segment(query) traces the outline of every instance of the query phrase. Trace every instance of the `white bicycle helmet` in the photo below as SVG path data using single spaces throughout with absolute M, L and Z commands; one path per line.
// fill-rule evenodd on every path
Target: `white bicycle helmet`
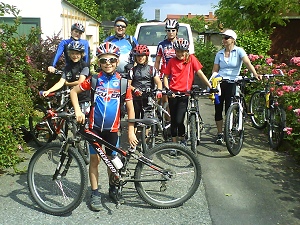
M 100 44 L 99 48 L 98 46 L 96 50 L 96 55 L 98 58 L 102 55 L 107 54 L 112 54 L 118 57 L 120 56 L 120 49 L 114 44 L 110 42 L 105 42 L 101 44 Z
M 174 29 L 178 30 L 179 28 L 179 24 L 177 20 L 172 19 L 168 19 L 166 22 L 165 27 L 165 29 Z

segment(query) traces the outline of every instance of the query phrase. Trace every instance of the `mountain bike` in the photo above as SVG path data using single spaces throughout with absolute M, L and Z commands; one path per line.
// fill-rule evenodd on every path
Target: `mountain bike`
M 55 117 L 55 112 L 61 112 L 67 110 L 69 106 L 70 102 L 69 95 L 70 89 L 60 91 L 51 93 L 47 97 L 47 108 L 41 105 L 36 105 L 32 114 L 29 118 L 29 123 L 30 131 L 35 142 L 40 147 L 56 139 L 57 135 L 62 132 L 67 136 L 67 132 L 65 129 L 64 125 L 65 120 L 59 117 Z M 61 97 L 60 106 L 55 109 L 52 106 L 52 97 L 56 98 Z M 39 93 L 42 94 L 42 92 Z
M 77 141 L 75 143 L 86 164 L 89 164 L 90 159 L 90 155 L 89 148 L 87 141 L 80 139 L 80 136 L 76 136 L 77 126 L 74 110 L 69 106 L 70 102 L 69 95 L 70 89 L 65 90 L 51 93 L 45 98 L 49 98 L 47 109 L 40 105 L 36 105 L 34 108 L 34 113 L 29 118 L 29 122 L 30 130 L 34 140 L 39 147 L 41 147 L 51 142 L 57 138 L 60 138 L 60 142 L 66 140 L 70 132 Z M 61 96 L 61 106 L 56 109 L 52 108 L 50 99 L 52 96 L 56 97 Z
M 191 149 L 196 155 L 197 153 L 197 146 L 200 145 L 201 141 L 201 132 L 203 131 L 204 127 L 204 122 L 201 115 L 199 107 L 198 98 L 200 96 L 209 94 L 206 90 L 202 90 L 198 85 L 192 85 L 192 90 L 188 92 L 176 92 L 174 93 L 175 97 L 189 96 L 189 103 L 188 103 L 186 119 L 185 121 L 187 130 L 186 133 L 186 139 L 189 143 L 190 142 Z
M 247 83 L 254 82 L 255 78 L 250 78 L 243 76 L 239 76 L 236 80 L 232 81 L 233 80 L 222 80 L 222 82 L 226 82 L 236 84 L 236 91 L 235 95 L 231 99 L 231 104 L 226 113 L 224 132 L 224 138 L 226 145 L 227 149 L 231 155 L 235 156 L 239 154 L 241 150 L 243 144 L 244 138 L 244 122 L 247 116 L 249 115 L 245 99 L 245 88 Z
M 271 148 L 276 149 L 279 147 L 283 140 L 284 136 L 284 132 L 283 130 L 286 126 L 286 114 L 284 110 L 278 102 L 278 97 L 275 91 L 271 91 L 272 85 L 280 87 L 285 84 L 275 79 L 279 77 L 285 76 L 281 70 L 277 70 L 279 74 L 267 74 L 263 75 L 265 82 L 263 90 L 259 90 L 254 92 L 250 99 L 249 107 L 252 114 L 251 119 L 253 126 L 258 129 L 263 129 L 267 127 L 268 139 L 269 144 Z
M 198 188 L 201 180 L 201 169 L 199 161 L 195 155 L 186 147 L 176 143 L 165 143 L 157 145 L 145 153 L 140 152 L 132 148 L 124 150 L 108 143 L 94 133 L 83 126 L 81 126 L 78 133 L 93 146 L 99 156 L 111 172 L 109 179 L 117 188 L 116 200 L 119 207 L 123 188 L 128 182 L 133 182 L 136 190 L 140 197 L 147 203 L 154 207 L 164 209 L 181 206 L 185 202 L 192 197 Z M 77 149 L 74 147 L 72 138 L 68 138 L 62 145 L 51 143 L 47 145 L 35 152 L 30 161 L 28 168 L 28 178 L 27 176 L 29 190 L 33 199 L 42 210 L 50 214 L 57 215 L 62 215 L 70 212 L 77 208 L 85 197 L 87 189 L 88 177 L 87 169 Z M 113 162 L 102 147 L 118 152 L 123 164 L 123 168 L 117 169 Z M 178 152 L 177 156 L 171 156 L 169 151 L 174 149 Z M 133 120 L 127 122 L 138 122 L 142 123 L 143 119 Z
M 165 107 L 168 107 L 165 105 L 164 107 L 159 104 L 155 98 L 156 90 L 146 89 L 148 90 L 142 90 L 143 96 L 147 97 L 148 103 L 147 107 L 143 107 L 144 119 L 148 118 L 156 120 L 148 120 L 148 123 L 144 121 L 144 123 L 136 123 L 137 127 L 137 131 L 140 132 L 140 138 L 142 147 L 142 151 L 147 151 L 147 149 L 154 147 L 156 142 L 156 138 L 161 134 L 164 140 L 164 141 L 168 141 L 170 137 L 170 121 L 166 120 L 167 117 L 171 117 L 169 113 Z M 162 93 L 165 94 L 165 92 Z

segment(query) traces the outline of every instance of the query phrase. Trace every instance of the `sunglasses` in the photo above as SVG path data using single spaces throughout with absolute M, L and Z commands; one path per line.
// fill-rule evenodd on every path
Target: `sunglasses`
M 223 39 L 227 40 L 231 38 L 231 36 L 226 35 L 222 37 L 224 38 Z
M 100 58 L 99 61 L 101 64 L 111 63 L 115 63 L 119 60 L 116 58 Z
M 176 29 L 168 29 L 165 31 L 170 32 L 176 32 Z
M 116 24 L 115 26 L 118 28 L 126 28 L 126 26 L 124 25 Z

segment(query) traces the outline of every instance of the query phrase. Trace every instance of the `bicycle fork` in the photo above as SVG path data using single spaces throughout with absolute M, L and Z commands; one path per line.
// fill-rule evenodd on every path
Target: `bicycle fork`
M 64 141 L 61 148 L 60 154 L 61 156 L 56 168 L 55 172 L 52 178 L 53 180 L 57 180 L 61 178 L 62 177 L 66 176 L 67 173 L 71 164 L 73 158 L 69 157 L 64 169 L 61 173 L 61 171 L 67 156 L 68 156 L 68 150 L 71 144 L 69 140 L 68 141 Z
M 238 126 L 236 127 L 237 129 L 237 131 L 241 131 L 243 128 L 243 121 L 244 117 L 243 112 L 244 111 L 243 106 L 241 101 L 240 101 L 236 104 L 238 104 Z M 230 116 L 230 130 L 232 130 L 234 125 L 235 124 L 233 120 L 234 120 L 234 116 L 232 113 Z

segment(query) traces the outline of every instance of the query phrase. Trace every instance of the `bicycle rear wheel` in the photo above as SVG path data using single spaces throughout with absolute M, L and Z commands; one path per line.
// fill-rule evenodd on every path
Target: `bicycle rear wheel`
M 195 114 L 191 114 L 190 116 L 189 127 L 190 127 L 189 132 L 191 145 L 191 149 L 196 155 L 197 153 L 197 133 L 198 133 L 197 131 L 196 116 Z
M 224 137 L 226 144 L 227 149 L 231 155 L 235 156 L 240 153 L 243 144 L 244 136 L 244 127 L 243 122 L 244 124 L 244 118 L 240 119 L 239 116 L 239 106 L 238 104 L 234 104 L 229 107 L 229 108 L 226 114 L 225 125 L 224 133 Z
M 29 123 L 30 131 L 35 142 L 39 147 L 43 146 L 48 143 L 52 141 L 54 137 L 51 131 L 50 127 L 52 122 L 50 118 L 47 118 L 47 113 L 46 109 L 43 106 L 37 105 L 34 108 L 33 114 L 29 117 Z
M 284 110 L 280 107 L 275 107 L 274 109 L 270 109 L 270 119 L 268 127 L 268 139 L 270 146 L 272 149 L 276 149 L 279 147 L 283 140 L 284 136 L 284 132 L 283 130 L 286 126 L 286 114 Z
M 266 107 L 265 92 L 259 91 L 257 91 L 253 93 L 250 99 L 249 107 L 250 109 L 250 113 L 254 115 L 252 116 L 251 117 L 252 124 L 255 128 L 259 129 L 263 129 L 267 126 L 266 113 Z
M 86 165 L 75 148 L 70 147 L 68 154 L 62 164 L 58 177 L 54 180 L 54 174 L 59 163 L 62 158 L 61 153 L 60 155 L 61 144 L 56 143 L 52 143 L 47 145 L 35 152 L 30 161 L 28 169 L 28 176 L 27 178 L 29 190 L 33 199 L 41 209 L 47 213 L 54 215 L 62 215 L 71 212 L 79 206 L 85 196 L 87 189 L 87 185 L 88 179 Z
M 201 180 L 201 166 L 196 156 L 186 147 L 176 143 L 164 143 L 156 146 L 144 155 L 150 159 L 151 159 L 151 165 L 149 166 L 139 161 L 135 169 L 135 179 L 137 180 L 134 184 L 139 196 L 147 203 L 157 208 L 169 208 L 178 207 L 191 198 L 198 188 Z M 157 166 L 164 168 L 164 171 L 171 175 L 170 177 L 162 174 L 155 170 L 156 165 Z M 170 154 L 170 150 L 176 150 L 176 156 Z

